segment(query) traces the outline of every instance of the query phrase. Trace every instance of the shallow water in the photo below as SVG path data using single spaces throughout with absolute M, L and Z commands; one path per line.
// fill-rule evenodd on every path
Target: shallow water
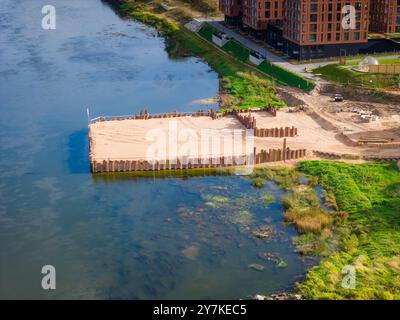
M 176 61 L 168 58 L 163 40 L 151 29 L 131 21 L 121 20 L 109 6 L 99 0 L 52 0 L 57 10 L 57 30 L 45 31 L 41 29 L 41 9 L 48 1 L 28 1 L 0 0 L 0 298 L 98 298 L 121 299 L 172 298 L 242 298 L 255 293 L 268 293 L 289 288 L 304 275 L 304 264 L 294 252 L 289 239 L 296 232 L 282 225 L 282 208 L 278 197 L 283 193 L 272 183 L 260 190 L 253 189 L 249 181 L 242 177 L 211 176 L 184 178 L 141 179 L 95 178 L 89 173 L 86 108 L 90 107 L 91 116 L 130 114 L 147 107 L 153 113 L 177 110 L 188 111 L 203 107 L 196 101 L 213 97 L 218 93 L 218 76 L 204 63 L 195 58 Z M 41 290 L 41 267 L 47 264 L 55 265 L 57 272 L 57 289 L 52 291 Z M 251 231 L 264 224 L 272 225 L 275 231 L 272 241 L 260 240 L 251 235 Z M 269 252 L 279 255 L 287 264 L 287 268 L 278 268 L 275 263 L 257 258 L 259 252 Z M 261 197 L 266 193 L 277 195 L 275 203 L 267 204 Z M 264 272 L 249 268 L 248 264 L 263 264 Z

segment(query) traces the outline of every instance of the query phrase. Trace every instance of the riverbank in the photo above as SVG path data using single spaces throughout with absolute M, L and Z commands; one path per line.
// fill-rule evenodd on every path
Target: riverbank
M 301 234 L 293 240 L 299 253 L 304 256 L 323 256 L 320 265 L 310 270 L 305 281 L 297 285 L 297 291 L 306 299 L 399 299 L 400 244 L 399 221 L 400 195 L 399 191 L 400 175 L 393 163 L 367 164 L 352 164 L 322 161 L 308 161 L 300 164 L 299 169 L 280 169 L 273 174 L 270 168 L 258 170 L 253 177 L 255 186 L 262 186 L 265 181 L 272 180 L 291 191 L 291 195 L 284 200 L 286 209 L 285 218 L 286 222 L 294 225 Z M 154 10 L 143 3 L 139 8 L 131 3 L 123 7 L 124 14 L 144 23 L 155 27 L 166 39 L 168 51 L 175 58 L 193 55 L 201 57 L 221 76 L 225 95 L 221 102 L 223 107 L 249 108 L 259 103 L 270 103 L 278 107 L 283 105 L 277 98 L 273 81 L 254 71 L 246 65 L 228 55 L 216 50 L 212 45 L 180 26 L 178 22 L 166 18 L 165 14 L 148 12 L 140 10 Z M 349 289 L 342 285 L 343 278 L 342 269 L 347 266 L 355 267 L 356 274 L 356 289 Z M 316 200 L 315 194 L 310 191 L 311 186 L 318 184 L 325 188 L 325 199 L 331 206 L 330 210 L 321 206 Z M 300 171 L 314 177 L 306 189 L 302 190 L 297 179 Z M 268 97 L 263 93 L 268 91 Z
M 275 81 L 270 77 L 256 69 L 236 59 L 229 54 L 221 50 L 218 50 L 211 44 L 204 39 L 183 27 L 183 24 L 191 20 L 191 17 L 186 16 L 182 12 L 172 17 L 169 12 L 160 11 L 157 5 L 150 3 L 124 1 L 124 3 L 118 7 L 119 12 L 125 16 L 132 18 L 145 24 L 156 28 L 161 35 L 165 37 L 167 51 L 172 58 L 179 59 L 190 56 L 195 56 L 199 57 L 208 63 L 219 75 L 221 79 L 220 95 L 219 99 L 221 108 L 226 109 L 246 109 L 268 105 L 270 105 L 280 108 L 285 106 L 284 102 L 280 101 L 275 86 Z
M 285 209 L 285 220 L 296 227 L 301 235 L 293 238 L 293 242 L 300 254 L 304 256 L 323 256 L 320 264 L 309 271 L 304 282 L 298 284 L 295 292 L 307 299 L 400 299 L 400 173 L 394 162 L 356 164 L 322 161 L 304 161 L 295 169 L 274 169 L 268 168 L 257 170 L 252 179 L 260 186 L 271 178 L 283 188 L 289 190 L 289 194 L 282 199 Z M 317 185 L 322 186 L 325 205 L 321 205 L 315 191 L 312 187 Z M 354 268 L 354 288 L 344 278 L 350 269 Z M 299 172 L 308 175 L 308 186 L 300 183 Z

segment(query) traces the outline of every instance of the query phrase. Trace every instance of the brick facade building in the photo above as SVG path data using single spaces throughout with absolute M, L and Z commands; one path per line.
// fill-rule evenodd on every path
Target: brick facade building
M 374 50 L 379 50 L 378 45 L 368 39 L 369 30 L 384 33 L 400 32 L 400 0 L 240 0 L 220 0 L 220 6 L 227 12 L 239 19 L 242 24 L 252 32 L 259 36 L 264 37 L 269 44 L 291 56 L 299 59 L 318 58 L 341 55 L 358 54 L 374 45 Z M 348 16 L 353 13 L 355 18 L 350 25 Z M 390 47 L 390 43 L 385 43 L 382 49 Z
M 374 32 L 383 33 L 400 33 L 400 0 L 371 0 L 370 21 L 370 30 Z

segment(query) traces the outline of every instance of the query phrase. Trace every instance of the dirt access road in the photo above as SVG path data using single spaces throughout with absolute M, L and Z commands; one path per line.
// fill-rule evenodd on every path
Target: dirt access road
M 391 148 L 364 146 L 356 146 L 359 139 L 386 139 L 392 146 L 400 142 L 400 104 L 380 102 L 365 102 L 365 99 L 355 100 L 347 100 L 339 103 L 333 101 L 332 95 L 315 93 L 309 94 L 293 88 L 285 87 L 280 87 L 279 91 L 282 98 L 290 106 L 294 107 L 299 106 L 303 106 L 305 112 L 294 112 L 291 122 L 299 128 L 299 137 L 302 137 L 299 147 L 321 151 L 328 151 L 339 154 L 349 154 L 363 156 L 390 157 L 400 157 L 400 148 Z M 371 115 L 375 116 L 376 121 L 363 121 L 361 114 Z M 314 128 L 305 114 L 314 120 Z

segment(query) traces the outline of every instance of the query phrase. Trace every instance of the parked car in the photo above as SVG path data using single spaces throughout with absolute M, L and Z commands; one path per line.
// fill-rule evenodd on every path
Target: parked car
M 334 99 L 335 102 L 342 102 L 344 99 L 342 95 L 340 94 L 335 94 Z

